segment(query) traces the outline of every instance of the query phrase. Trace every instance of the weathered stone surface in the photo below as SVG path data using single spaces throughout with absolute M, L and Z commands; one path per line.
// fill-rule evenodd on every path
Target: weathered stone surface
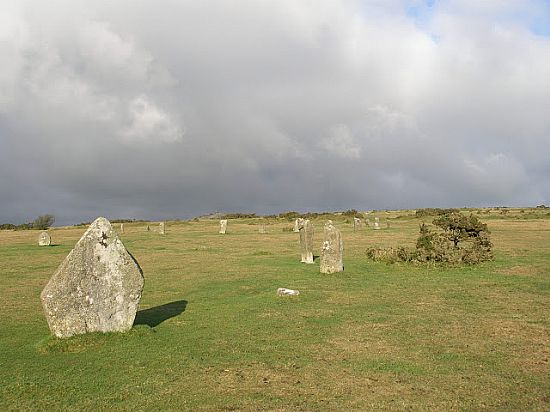
M 59 267 L 41 293 L 42 304 L 50 330 L 56 337 L 64 337 L 91 332 L 127 332 L 132 327 L 141 296 L 144 280 L 142 272 L 138 264 L 125 248 L 107 219 L 100 217 L 94 221 Z
M 362 222 L 360 218 L 358 218 L 354 217 L 354 230 L 358 230 L 362 229 Z
M 120 225 L 120 233 L 123 234 L 124 232 L 124 225 L 122 222 Z
M 333 225 L 332 221 L 329 220 L 325 225 L 324 230 L 324 241 L 322 247 L 320 258 L 320 272 L 322 273 L 329 274 L 344 271 L 343 260 L 343 243 L 340 231 Z
M 225 234 L 227 229 L 227 220 L 225 219 L 221 220 L 220 221 L 220 228 L 219 233 L 221 234 Z
M 50 246 L 51 244 L 51 238 L 48 232 L 44 231 L 40 233 L 38 240 L 38 245 L 41 246 Z
M 305 219 L 299 218 L 297 220 L 296 218 L 294 225 L 293 232 L 298 233 L 300 228 L 303 224 L 303 220 Z
M 376 230 L 380 229 L 379 217 L 375 217 L 374 226 L 373 224 L 373 229 L 377 229 Z
M 301 293 L 297 290 L 295 290 L 284 288 L 278 288 L 277 291 L 277 295 L 280 296 L 297 296 Z
M 159 223 L 159 233 L 162 235 L 166 234 L 165 233 L 165 223 L 164 221 Z
M 313 241 L 314 229 L 312 224 L 309 219 L 301 219 L 301 224 L 299 228 L 300 235 L 301 255 L 301 262 L 305 263 L 310 264 L 314 263 L 313 254 Z

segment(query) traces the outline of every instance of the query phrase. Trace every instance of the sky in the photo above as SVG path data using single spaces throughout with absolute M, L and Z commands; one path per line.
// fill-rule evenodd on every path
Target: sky
M 427 207 L 550 206 L 550 1 L 544 0 L 231 0 L 50 0 L 0 0 L 0 223 L 23 223 L 48 212 L 55 215 L 57 224 L 72 224 L 97 218 L 183 219 L 216 211 L 268 214 L 289 211 L 403 209 Z

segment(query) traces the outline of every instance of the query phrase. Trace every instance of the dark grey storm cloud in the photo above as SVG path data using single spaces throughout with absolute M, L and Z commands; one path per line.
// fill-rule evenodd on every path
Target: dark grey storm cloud
M 42 213 L 54 213 L 60 223 L 73 223 L 98 216 L 159 219 L 187 217 L 215 210 L 268 213 L 289 210 L 404 208 L 433 206 L 533 205 L 550 202 L 550 32 L 544 29 L 550 22 L 549 3 L 535 0 L 359 1 L 93 1 L 0 1 L 0 221 L 22 222 Z

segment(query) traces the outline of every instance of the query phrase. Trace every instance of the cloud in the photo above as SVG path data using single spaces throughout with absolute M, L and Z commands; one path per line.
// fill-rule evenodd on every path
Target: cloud
M 355 140 L 351 131 L 347 125 L 340 124 L 331 128 L 330 136 L 321 141 L 321 146 L 329 153 L 343 158 L 354 159 L 360 158 L 361 152 L 361 148 Z
M 0 221 L 24 221 L 43 213 L 54 213 L 59 223 L 88 220 L 100 214 L 115 217 L 185 217 L 215 210 L 245 210 L 270 213 L 285 210 L 368 209 L 375 208 L 550 203 L 549 169 L 550 39 L 539 29 L 550 15 L 546 2 L 531 0 L 525 2 L 452 0 L 429 2 L 415 0 L 298 2 L 291 0 L 253 2 L 212 0 L 199 2 L 59 1 L 52 3 L 25 0 L 0 4 L 0 191 L 3 195 Z
M 181 140 L 183 132 L 172 120 L 168 114 L 149 101 L 145 96 L 140 96 L 133 99 L 129 104 L 128 109 L 130 120 L 130 125 L 122 129 L 119 133 L 125 142 L 132 143 L 137 141 L 140 142 L 172 142 Z
M 150 54 L 138 48 L 134 41 L 125 39 L 119 34 L 111 30 L 106 22 L 100 22 L 94 21 L 87 24 L 80 30 L 78 42 L 79 50 L 82 58 L 86 60 L 89 65 L 98 72 L 112 76 L 116 76 L 118 80 L 127 81 L 127 75 L 133 80 L 141 81 L 147 79 L 147 72 L 152 60 Z

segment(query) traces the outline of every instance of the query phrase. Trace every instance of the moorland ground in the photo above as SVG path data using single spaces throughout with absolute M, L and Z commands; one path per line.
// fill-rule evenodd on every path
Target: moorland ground
M 144 270 L 145 286 L 134 328 L 127 334 L 91 334 L 63 340 L 51 339 L 38 294 L 85 230 L 85 226 L 50 229 L 54 246 L 37 247 L 38 231 L 0 231 L 0 410 L 347 410 L 390 409 L 436 410 L 550 410 L 550 216 L 547 210 L 475 210 L 492 232 L 495 260 L 477 266 L 447 268 L 371 262 L 364 252 L 370 246 L 414 246 L 421 220 L 408 211 L 370 214 L 392 222 L 390 229 L 353 231 L 350 217 L 333 216 L 343 235 L 345 272 L 332 275 L 320 275 L 318 261 L 311 265 L 301 264 L 297 234 L 286 230 L 293 226 L 289 220 L 269 219 L 268 234 L 258 234 L 258 219 L 230 219 L 227 235 L 218 235 L 218 220 L 167 222 L 165 237 L 145 230 L 145 223 L 126 224 L 122 240 Z M 315 225 L 315 255 L 319 255 L 324 219 L 317 219 Z M 301 290 L 300 297 L 276 297 L 278 286 Z

